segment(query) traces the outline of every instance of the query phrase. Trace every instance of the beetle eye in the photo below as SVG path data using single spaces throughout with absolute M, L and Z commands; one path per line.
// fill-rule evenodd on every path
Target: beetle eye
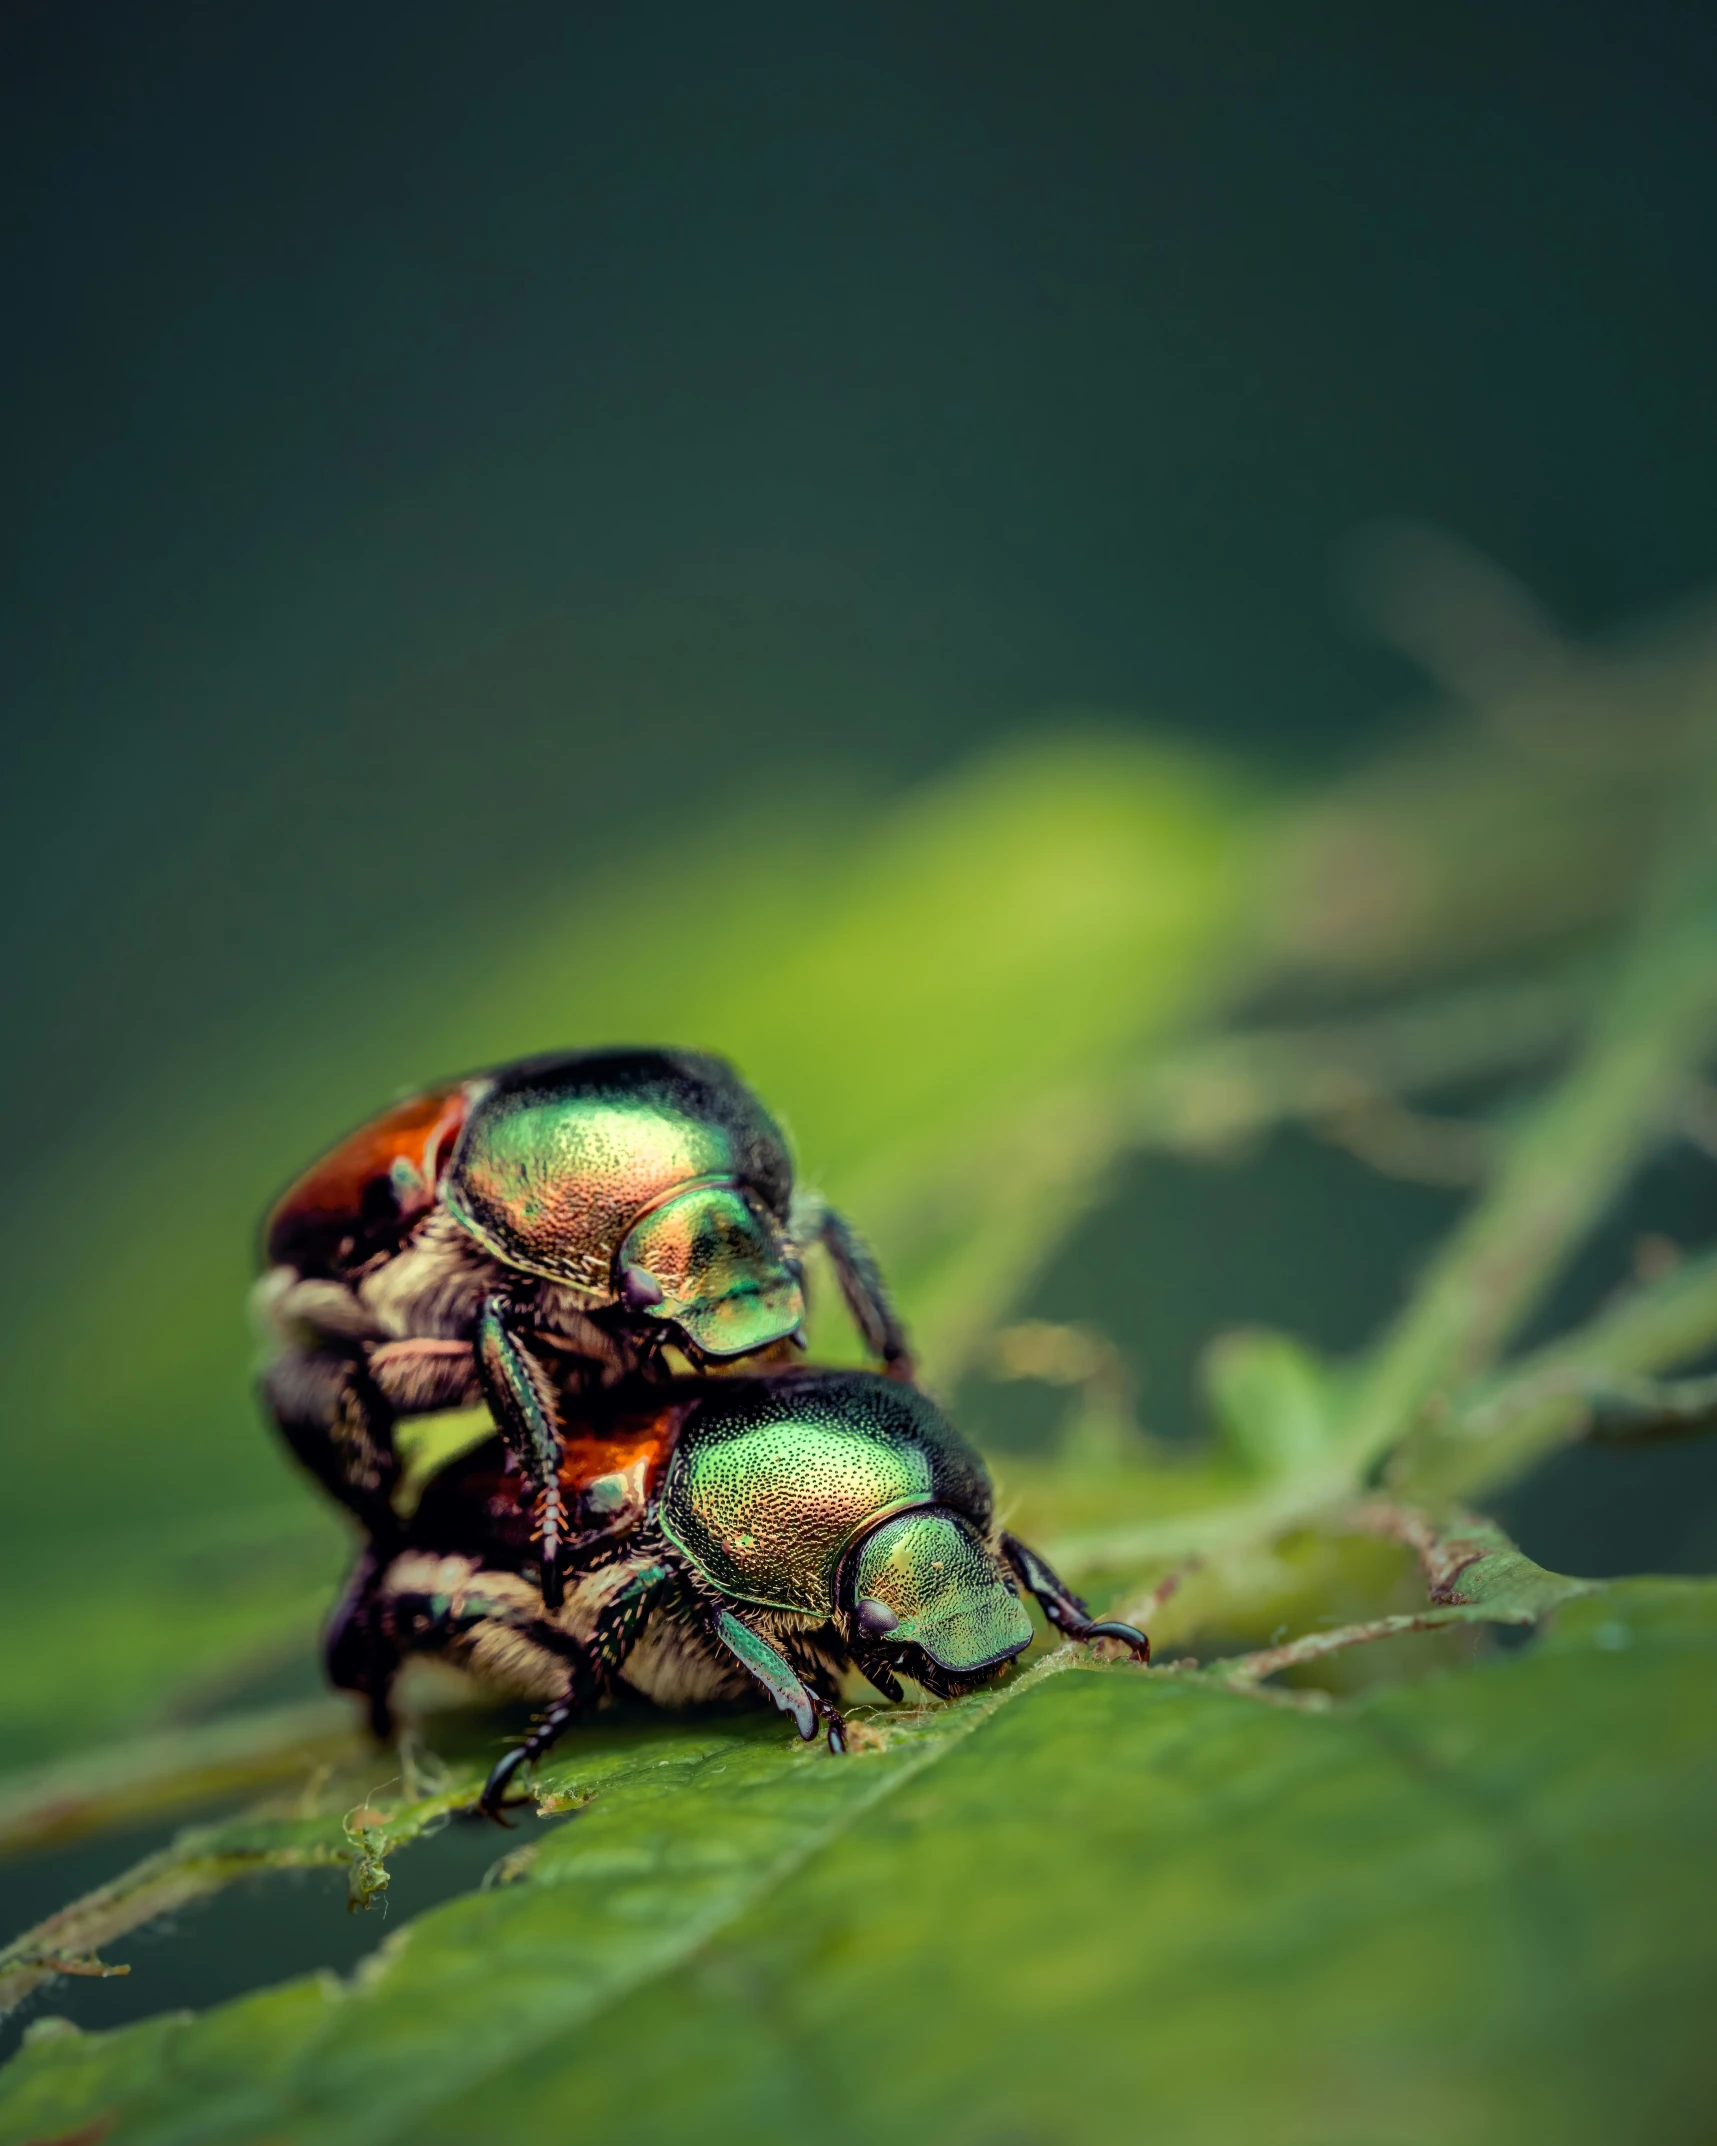
M 655 1279 L 641 1268 L 628 1264 L 621 1272 L 619 1293 L 622 1301 L 630 1311 L 642 1311 L 658 1305 L 663 1301 L 664 1292 Z
M 855 1615 L 860 1630 L 870 1637 L 881 1637 L 896 1627 L 899 1622 L 898 1615 L 883 1602 L 868 1597 L 857 1604 Z

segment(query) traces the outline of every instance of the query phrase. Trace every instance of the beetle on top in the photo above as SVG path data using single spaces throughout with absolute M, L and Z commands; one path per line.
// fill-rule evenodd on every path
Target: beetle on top
M 868 1349 L 893 1379 L 911 1379 L 908 1345 L 873 1259 L 843 1218 L 814 1195 L 794 1195 L 791 1158 L 781 1129 L 731 1067 L 711 1055 L 636 1047 L 567 1053 L 521 1061 L 414 1093 L 351 1134 L 292 1184 L 268 1217 L 259 1301 L 276 1348 L 263 1380 L 264 1401 L 299 1460 L 364 1523 L 378 1570 L 401 1542 L 393 1426 L 398 1418 L 485 1403 L 517 1465 L 520 1495 L 531 1508 L 542 1602 L 560 1607 L 568 1519 L 560 1474 L 566 1414 L 623 1380 L 667 1378 L 663 1350 L 672 1342 L 694 1370 L 735 1362 L 779 1363 L 801 1338 L 806 1312 L 802 1257 L 813 1240 L 825 1246 Z

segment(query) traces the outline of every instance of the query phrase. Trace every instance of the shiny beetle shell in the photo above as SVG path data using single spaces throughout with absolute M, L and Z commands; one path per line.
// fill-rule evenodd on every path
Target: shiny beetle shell
M 482 1249 L 510 1271 L 574 1289 L 594 1307 L 618 1302 L 630 1313 L 682 1331 L 712 1359 L 743 1355 L 797 1332 L 804 1315 L 803 1283 L 786 1243 L 793 1171 L 783 1132 L 733 1070 L 720 1059 L 683 1051 L 617 1048 L 533 1060 L 422 1092 L 359 1128 L 292 1185 L 268 1219 L 267 1257 L 306 1275 L 346 1275 L 399 1244 L 438 1202 Z
M 623 1242 L 642 1220 L 693 1189 L 747 1188 L 783 1224 L 792 1180 L 784 1136 L 756 1098 L 722 1061 L 689 1053 L 610 1051 L 515 1068 L 494 1081 L 471 1107 L 448 1166 L 447 1206 L 479 1241 L 514 1268 L 606 1295 Z
M 483 1247 L 510 1267 L 677 1325 L 712 1358 L 742 1355 L 796 1331 L 805 1313 L 802 1286 L 785 1247 L 792 1170 L 783 1134 L 755 1097 L 723 1062 L 694 1054 L 614 1051 L 514 1068 L 487 1087 L 471 1106 L 448 1164 L 442 1197 L 449 1211 Z
M 946 1507 L 987 1532 L 993 1496 L 984 1463 L 923 1393 L 870 1373 L 840 1378 L 809 1372 L 764 1380 L 724 1380 L 687 1420 L 661 1483 L 659 1516 L 663 1533 L 726 1597 L 767 1607 L 824 1614 L 836 1609 L 841 1560 L 859 1538 L 893 1515 L 928 1506 Z
M 482 1076 L 441 1084 L 407 1097 L 359 1127 L 302 1173 L 274 1205 L 265 1223 L 264 1246 L 268 1263 L 288 1265 L 306 1276 L 342 1275 L 360 1268 L 380 1250 L 390 1247 L 431 1209 L 474 1097 L 484 1090 Z

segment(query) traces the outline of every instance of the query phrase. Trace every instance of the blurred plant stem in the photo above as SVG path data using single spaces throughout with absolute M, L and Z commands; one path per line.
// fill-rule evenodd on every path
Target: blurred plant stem
M 1661 919 L 1655 902 L 1631 956 L 1597 1013 L 1591 1040 L 1572 1074 L 1524 1120 L 1503 1154 L 1492 1188 L 1435 1261 L 1360 1382 L 1335 1442 L 1338 1465 L 1351 1480 L 1363 1479 L 1411 1430 L 1426 1408 L 1487 1368 L 1537 1303 L 1569 1254 L 1614 1198 L 1644 1152 L 1664 1137 L 1680 1093 L 1697 1074 L 1717 1034 L 1717 852 L 1699 815 L 1700 867 L 1674 888 L 1674 907 Z
M 174 1729 L 12 1778 L 0 1800 L 0 1853 L 45 1846 L 108 1827 L 144 1823 L 157 1816 L 304 1775 L 306 1771 L 361 1749 L 360 1730 L 348 1703 L 332 1696 L 289 1707 L 236 1714 L 210 1723 Z
M 1474 1496 L 1520 1475 L 1547 1451 L 1589 1433 L 1597 1407 L 1633 1379 L 1695 1359 L 1717 1344 L 1717 1252 L 1680 1261 L 1651 1281 L 1626 1293 L 1586 1324 L 1469 1389 L 1445 1410 L 1429 1415 L 1396 1455 L 1387 1479 L 1410 1495 L 1434 1499 Z
M 1717 1250 L 1674 1263 L 1516 1364 L 1500 1360 L 1639 1164 L 1666 1137 L 1709 1130 L 1708 1063 L 1717 1034 L 1717 838 L 1707 736 L 1688 716 L 1717 685 L 1717 640 L 1694 637 L 1677 661 L 1577 658 L 1487 591 L 1488 638 L 1449 660 L 1468 679 L 1506 675 L 1501 716 L 1446 732 L 1323 798 L 1258 806 L 1210 776 L 1135 751 L 1016 755 L 900 815 L 783 953 L 779 1004 L 740 999 L 740 1057 L 835 1066 L 822 1107 L 861 1122 L 849 1152 L 829 1133 L 842 1199 L 873 1228 L 906 1297 L 932 1381 L 946 1387 L 979 1363 L 1066 1389 L 1077 1401 L 1058 1462 L 1003 1470 L 1008 1513 L 1073 1576 L 1183 1644 L 1228 1652 L 1199 1673 L 1230 1691 L 1279 1700 L 1267 1680 L 1401 1639 L 1476 1623 L 1529 1624 L 1593 1587 L 1540 1569 L 1463 1505 L 1596 1425 L 1620 1435 L 1702 1427 L 1717 1418 L 1717 1387 L 1654 1382 L 1717 1344 Z M 1383 1169 L 1483 1187 L 1384 1334 L 1358 1363 L 1334 1367 L 1296 1337 L 1252 1330 L 1218 1337 L 1203 1366 L 1216 1440 L 1182 1456 L 1137 1433 L 1123 1355 L 1099 1331 L 1016 1317 L 1024 1292 L 1141 1148 L 1215 1154 L 1289 1121 L 1308 1125 Z M 408 1762 L 379 1790 L 365 1777 L 385 1769 L 333 1701 L 174 1729 L 17 1780 L 0 1803 L 0 1846 L 38 1845 L 270 1783 L 299 1782 L 298 1801 L 193 1832 L 0 1954 L 0 2003 L 59 1973 L 105 1973 L 96 1951 L 115 1935 L 253 1869 L 342 1864 L 360 1906 L 386 1885 L 386 1859 L 472 1796 L 492 1753 L 458 1755 L 428 1792 Z M 884 1709 L 860 1726 L 859 1746 L 934 1755 L 1005 1701 L 1006 1691 L 943 1714 Z M 1431 1117 L 1416 1106 L 1443 1093 L 1548 1073 L 1551 1085 L 1500 1123 Z M 852 1032 L 853 975 L 897 1018 L 882 1042 Z M 1280 1010 L 1313 985 L 1351 1010 L 1292 1022 Z M 1073 1658 L 1061 1647 L 1006 1689 L 1034 1690 Z M 548 1768 L 543 1809 L 571 1809 L 572 1775 Z M 629 1029 L 631 967 L 599 1009 Z M 650 1780 L 645 1735 L 613 1762 Z M 925 1030 L 947 1042 L 947 1066 L 911 1048 Z M 1669 792 L 1684 794 L 1671 840 L 1658 838 Z M 1608 957 L 1594 935 L 1625 917 L 1623 944 Z M 1557 693 L 1574 713 L 1566 733 L 1548 718 Z
M 1643 1158 L 1674 1123 L 1677 1106 L 1717 1041 L 1717 855 L 1708 782 L 1680 821 L 1619 974 L 1597 1003 L 1586 1045 L 1568 1074 L 1515 1125 L 1489 1188 L 1429 1266 L 1400 1316 L 1330 1405 L 1318 1451 L 1315 1387 L 1302 1376 L 1297 1352 L 1250 1353 L 1243 1414 L 1249 1444 L 1298 1456 L 1300 1464 L 1272 1470 L 1254 1500 L 1215 1506 L 1169 1523 L 1084 1536 L 1057 1546 L 1075 1571 L 1160 1556 L 1204 1555 L 1319 1521 L 1358 1491 L 1417 1432 L 1423 1437 L 1404 1480 L 1447 1488 L 1467 1476 L 1492 1480 L 1503 1455 L 1519 1460 L 1527 1436 L 1546 1442 L 1582 1429 L 1590 1409 L 1566 1383 L 1572 1372 L 1655 1370 L 1700 1346 L 1710 1308 L 1702 1272 L 1667 1281 L 1643 1303 L 1619 1311 L 1526 1375 L 1534 1401 L 1518 1410 L 1513 1441 L 1467 1469 L 1441 1461 L 1427 1418 L 1449 1417 L 1462 1451 L 1474 1455 L 1473 1416 L 1497 1401 L 1463 1403 Z

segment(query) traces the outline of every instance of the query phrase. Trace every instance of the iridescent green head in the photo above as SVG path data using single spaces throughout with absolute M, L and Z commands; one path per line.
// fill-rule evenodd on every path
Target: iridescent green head
M 857 1547 L 849 1588 L 854 1623 L 864 1638 L 889 1650 L 919 1649 L 936 1668 L 962 1680 L 981 1675 L 1017 1655 L 1029 1644 L 1033 1630 L 1024 1606 L 979 1532 L 965 1518 L 937 1507 L 904 1513 L 874 1528 Z
M 783 1135 L 756 1098 L 722 1060 L 676 1051 L 611 1050 L 533 1061 L 510 1069 L 472 1104 L 442 1190 L 448 1210 L 496 1257 L 529 1274 L 572 1285 L 596 1305 L 615 1303 L 676 1329 L 697 1353 L 716 1359 L 745 1354 L 797 1332 L 805 1312 L 802 1284 L 785 1239 L 792 1170 Z
M 717 1382 L 686 1420 L 661 1487 L 658 1518 L 665 1535 L 720 1593 L 737 1602 L 831 1618 L 859 1647 L 895 1650 L 908 1673 L 920 1674 L 911 1650 L 956 1679 L 983 1673 L 1020 1652 L 1032 1635 L 1027 1615 L 988 1542 L 993 1500 L 983 1463 L 926 1395 L 870 1372 L 806 1372 L 769 1379 Z

